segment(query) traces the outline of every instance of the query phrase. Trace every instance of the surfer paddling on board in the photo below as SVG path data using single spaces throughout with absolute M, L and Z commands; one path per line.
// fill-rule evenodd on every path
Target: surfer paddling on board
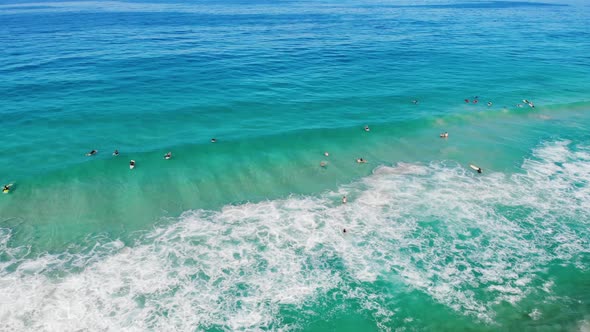
M 358 162 L 356 163 L 366 163 L 367 161 L 366 160 L 362 158 L 358 158 L 356 161 Z
M 449 136 L 448 132 L 443 132 L 445 133 L 441 133 L 440 136 L 439 134 L 440 138 L 448 138 Z
M 86 153 L 86 156 L 92 156 L 97 155 L 95 154 L 99 151 L 92 149 L 94 150 L 89 151 L 91 152 Z
M 171 158 L 172 154 L 173 153 L 169 152 L 165 154 L 164 158 L 167 160 Z
M 10 190 L 12 185 L 10 184 L 6 185 L 4 185 L 3 188 L 3 193 L 8 193 Z
M 133 160 L 131 160 L 129 164 L 129 168 L 132 169 L 134 169 L 135 165 L 135 161 Z
M 112 155 L 115 156 L 119 156 L 119 151 L 116 149 L 113 153 Z

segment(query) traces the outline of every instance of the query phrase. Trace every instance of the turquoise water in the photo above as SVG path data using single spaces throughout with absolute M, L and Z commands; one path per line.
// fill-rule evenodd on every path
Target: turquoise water
M 4 132 L 0 139 L 0 183 L 15 183 L 12 192 L 0 198 L 0 330 L 140 330 L 223 331 L 245 330 L 348 331 L 499 331 L 503 330 L 590 331 L 590 5 L 582 1 L 516 2 L 505 1 L 343 2 L 326 1 L 56 2 L 0 1 L 0 114 Z M 517 106 L 524 98 L 534 102 L 535 108 Z M 471 171 L 469 163 L 484 168 L 483 175 Z M 138 163 L 133 171 L 127 165 L 132 158 Z M 83 155 L 96 148 L 97 156 Z M 448 140 L 437 137 L 448 130 Z M 356 164 L 360 156 L 369 163 Z M 174 158 L 162 158 L 170 150 Z

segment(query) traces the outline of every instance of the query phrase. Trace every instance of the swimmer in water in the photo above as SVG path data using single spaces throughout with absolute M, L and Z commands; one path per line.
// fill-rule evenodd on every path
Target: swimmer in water
M 211 141 L 211 143 L 215 143 L 218 141 L 214 138 L 212 138 Z
M 473 101 L 473 104 L 477 104 L 478 102 L 477 98 L 476 100 L 475 98 Z
M 369 126 L 365 126 L 364 129 L 366 132 L 369 132 L 370 130 Z
M 87 156 L 93 156 L 99 151 L 95 150 L 92 150 L 85 155 Z
M 112 155 L 115 156 L 119 156 L 119 151 L 116 149 L 113 153 Z
M 171 152 L 167 152 L 169 153 L 166 153 L 164 157 L 166 160 L 170 159 L 172 155 Z
M 468 99 L 464 99 L 465 103 L 469 103 L 471 101 Z
M 342 201 L 343 204 L 346 204 L 347 202 L 347 197 L 345 196 L 343 196 Z
M 348 232 L 347 231 L 344 227 L 343 232 L 344 233 Z

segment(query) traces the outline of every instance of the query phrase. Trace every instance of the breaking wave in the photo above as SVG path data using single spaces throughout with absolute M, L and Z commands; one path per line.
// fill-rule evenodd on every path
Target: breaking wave
M 401 163 L 392 167 L 380 166 L 372 175 L 338 189 L 315 197 L 297 197 L 226 207 L 218 211 L 187 211 L 175 221 L 140 235 L 135 246 L 126 246 L 119 240 L 97 239 L 92 247 L 55 254 L 31 255 L 27 247 L 9 247 L 10 231 L 5 228 L 0 234 L 0 315 L 7 330 L 191 330 L 198 329 L 244 330 L 261 329 L 282 330 L 301 329 L 315 314 L 313 308 L 323 301 L 334 299 L 354 301 L 360 310 L 369 313 L 380 329 L 388 330 L 396 323 L 397 295 L 408 290 L 422 292 L 440 304 L 484 322 L 494 324 L 495 305 L 503 302 L 516 303 L 532 293 L 551 293 L 553 284 L 540 274 L 550 264 L 570 264 L 581 270 L 588 270 L 580 255 L 590 253 L 590 187 L 590 148 L 575 145 L 567 140 L 542 144 L 522 165 L 522 172 L 515 174 L 489 173 L 482 176 L 451 162 L 434 162 L 428 165 Z M 348 204 L 340 204 L 342 195 L 348 195 Z

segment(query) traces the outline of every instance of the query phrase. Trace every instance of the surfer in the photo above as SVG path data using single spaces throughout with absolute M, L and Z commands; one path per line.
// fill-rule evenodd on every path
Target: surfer
M 347 197 L 345 196 L 343 196 L 342 201 L 343 204 L 346 204 L 347 202 Z
M 465 103 L 469 103 L 471 101 L 468 99 L 464 99 Z
M 130 169 L 134 169 L 135 165 L 135 161 L 133 160 L 131 160 L 129 164 Z
M 94 150 L 92 150 L 85 155 L 87 156 L 93 156 L 99 151 L 92 149 Z
M 320 163 L 321 168 L 322 167 L 326 167 L 327 166 L 327 162 L 323 161 L 321 162 Z
M 4 185 L 3 189 L 3 193 L 8 193 L 10 190 L 11 186 L 10 184 L 8 185 Z
M 445 133 L 441 133 L 440 136 L 439 134 L 440 138 L 448 138 L 449 134 L 448 136 L 448 132 L 443 132 Z
M 324 156 L 328 157 L 329 155 L 330 154 L 326 151 L 325 153 L 324 151 Z
M 412 100 L 412 103 L 416 105 L 418 104 L 418 100 Z
M 481 174 L 483 171 L 484 170 L 480 167 L 476 166 L 472 164 L 470 164 L 470 168 L 471 168 L 476 171 Z
M 119 151 L 116 149 L 113 153 L 112 155 L 115 156 L 119 156 Z
M 356 161 L 358 162 L 356 163 L 366 163 L 367 161 L 366 160 L 362 158 L 358 158 Z
M 488 107 L 491 107 L 492 106 L 492 102 L 490 100 L 487 104 Z
M 216 138 L 212 138 L 211 141 L 211 143 L 216 143 L 217 142 Z
M 344 227 L 343 232 L 344 233 L 348 232 L 347 231 Z
M 367 132 L 371 131 L 370 130 L 369 126 L 368 125 L 364 127 L 364 130 Z
M 173 153 L 169 152 L 165 154 L 164 158 L 167 160 L 171 158 L 172 154 Z

